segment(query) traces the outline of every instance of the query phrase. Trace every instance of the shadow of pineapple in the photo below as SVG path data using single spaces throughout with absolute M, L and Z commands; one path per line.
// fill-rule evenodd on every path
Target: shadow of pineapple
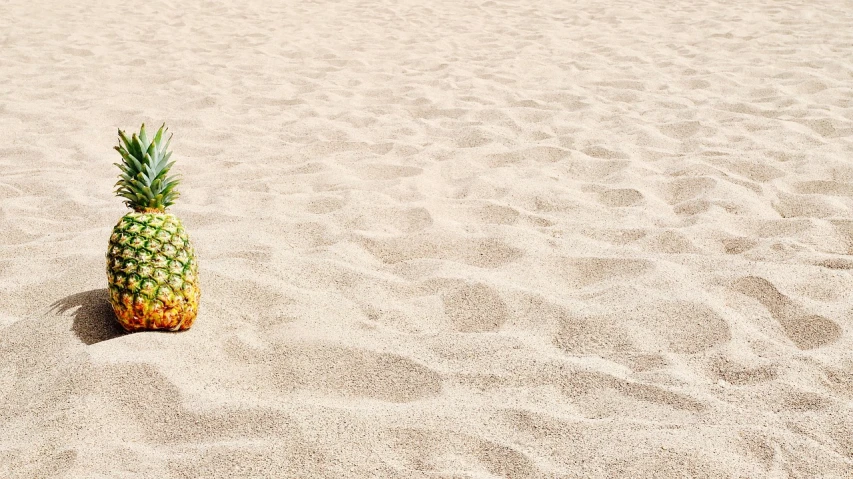
M 72 329 L 78 338 L 87 345 L 91 345 L 120 336 L 125 335 L 124 331 L 118 323 L 109 301 L 109 294 L 107 289 L 96 289 L 68 296 L 54 303 L 51 308 L 58 314 L 63 314 L 76 308 Z

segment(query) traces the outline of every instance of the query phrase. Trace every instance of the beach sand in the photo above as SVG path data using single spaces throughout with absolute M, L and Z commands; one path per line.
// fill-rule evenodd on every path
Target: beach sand
M 6 0 L 0 4 L 0 427 L 0 478 L 662 478 L 853 477 L 853 23 L 848 1 L 513 1 L 125 2 Z M 189 332 L 121 334 L 106 299 L 105 253 L 110 230 L 127 210 L 114 193 L 117 131 L 166 121 L 183 194 L 171 211 L 182 219 L 198 252 L 203 293 L 199 316 Z

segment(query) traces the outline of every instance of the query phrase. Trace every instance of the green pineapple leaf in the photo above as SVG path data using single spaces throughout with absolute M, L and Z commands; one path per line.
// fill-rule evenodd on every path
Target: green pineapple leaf
M 116 195 L 125 199 L 125 204 L 137 211 L 153 209 L 163 211 L 166 207 L 171 206 L 179 195 L 175 188 L 178 184 L 178 179 L 170 171 L 175 162 L 169 160 L 172 152 L 168 150 L 173 134 L 163 141 L 168 128 L 163 124 L 150 140 L 143 123 L 138 133 L 133 133 L 129 139 L 125 131 L 119 130 L 119 145 L 113 148 L 121 154 L 122 162 L 115 164 L 121 172 L 116 185 Z

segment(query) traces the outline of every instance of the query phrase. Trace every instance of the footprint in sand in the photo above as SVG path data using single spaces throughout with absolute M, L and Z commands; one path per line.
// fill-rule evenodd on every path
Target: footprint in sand
M 610 150 L 601 146 L 592 146 L 582 150 L 583 153 L 593 158 L 604 159 L 627 159 L 630 157 L 623 153 L 616 151 Z
M 721 357 L 711 362 L 710 367 L 711 373 L 715 378 L 723 380 L 730 384 L 740 386 L 744 386 L 762 383 L 776 379 L 778 375 L 777 368 L 773 365 L 763 365 L 751 367 L 737 363 L 724 357 Z
M 734 283 L 733 287 L 736 291 L 756 299 L 768 309 L 773 318 L 777 320 L 790 340 L 800 349 L 811 349 L 826 345 L 838 340 L 841 335 L 841 329 L 839 325 L 829 319 L 816 315 L 808 315 L 788 297 L 780 292 L 771 282 L 759 277 L 749 276 L 741 279 Z
M 669 204 L 674 205 L 706 195 L 710 191 L 714 188 L 717 182 L 714 178 L 704 176 L 702 177 L 692 177 L 678 178 L 667 183 L 661 187 L 661 195 Z
M 461 464 L 468 464 L 470 468 L 484 469 L 494 476 L 502 477 L 523 478 L 543 477 L 542 471 L 538 469 L 534 461 L 522 452 L 512 447 L 494 442 L 478 436 L 443 430 L 433 430 L 425 428 L 400 428 L 388 430 L 383 436 L 392 446 L 387 449 L 392 456 L 386 459 L 403 465 L 408 468 L 433 475 L 447 477 L 453 470 L 453 477 L 459 477 L 459 463 L 449 461 L 453 457 L 463 459 Z
M 478 208 L 472 209 L 472 214 L 480 223 L 487 224 L 502 224 L 507 225 L 516 223 L 520 215 L 516 209 L 506 206 L 495 204 L 488 204 Z
M 569 257 L 556 259 L 551 265 L 559 278 L 565 278 L 575 287 L 583 287 L 610 280 L 618 280 L 622 281 L 638 277 L 654 269 L 654 265 L 651 261 L 626 258 L 594 257 Z
M 711 208 L 712 204 L 708 200 L 702 199 L 695 199 L 686 201 L 673 206 L 673 212 L 678 215 L 683 216 L 692 216 L 707 212 Z
M 698 301 L 669 301 L 660 300 L 639 305 L 626 314 L 632 319 L 651 328 L 663 340 L 667 341 L 672 352 L 683 354 L 691 354 L 702 353 L 725 343 L 731 340 L 731 328 L 725 318 L 711 307 Z
M 496 331 L 505 323 L 508 317 L 508 310 L 498 291 L 491 287 L 480 283 L 471 284 L 467 283 L 443 296 L 443 300 L 445 307 L 445 313 L 451 320 L 456 330 L 469 333 Z
M 757 245 L 757 241 L 747 237 L 733 237 L 724 239 L 721 241 L 723 245 L 725 253 L 728 254 L 735 255 L 743 253 L 753 248 Z
M 346 203 L 344 199 L 328 196 L 322 196 L 311 199 L 306 205 L 305 209 L 307 212 L 320 215 L 333 212 L 343 208 Z
M 553 339 L 553 344 L 570 355 L 595 355 L 610 359 L 616 354 L 630 351 L 634 346 L 631 342 L 629 335 L 619 322 L 610 317 L 598 316 L 583 318 L 574 317 L 567 312 L 563 312 L 549 318 L 545 315 L 542 316 L 549 319 L 554 318 L 559 327 Z M 557 308 L 554 304 L 551 308 Z
M 626 207 L 635 205 L 641 202 L 644 198 L 643 194 L 637 190 L 628 188 L 630 189 L 610 189 L 599 192 L 599 200 L 603 205 L 613 207 Z
M 531 148 L 521 149 L 503 153 L 494 154 L 487 156 L 491 167 L 496 167 L 533 162 L 538 163 L 553 163 L 561 161 L 569 157 L 568 151 L 560 148 L 548 146 L 537 146 Z
M 597 229 L 587 228 L 579 232 L 586 237 L 606 242 L 613 245 L 622 246 L 639 240 L 648 235 L 648 232 L 641 229 Z
M 786 410 L 801 412 L 821 410 L 830 406 L 832 402 L 828 396 L 808 391 L 800 390 L 793 388 L 784 392 L 782 405 Z
M 661 133 L 671 138 L 682 140 L 689 138 L 700 132 L 702 128 L 700 123 L 697 121 L 685 121 L 681 122 L 677 122 L 659 125 L 658 128 Z

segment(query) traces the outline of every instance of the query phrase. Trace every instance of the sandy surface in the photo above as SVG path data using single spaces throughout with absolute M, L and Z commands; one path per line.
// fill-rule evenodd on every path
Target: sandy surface
M 311 478 L 853 477 L 853 11 L 850 2 L 526 1 L 154 2 L 7 0 L 0 2 L 0 430 L 0 478 Z M 184 194 L 172 211 L 182 218 L 199 253 L 203 294 L 199 319 L 189 332 L 120 334 L 106 300 L 104 259 L 109 231 L 127 209 L 113 194 L 116 128 L 135 129 L 142 122 L 170 125 Z

